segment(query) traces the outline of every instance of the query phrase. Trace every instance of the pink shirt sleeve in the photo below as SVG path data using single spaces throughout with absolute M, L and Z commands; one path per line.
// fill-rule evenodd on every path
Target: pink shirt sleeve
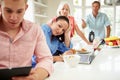
M 49 73 L 50 75 L 53 71 L 53 58 L 49 48 L 48 47 L 47 42 L 46 44 L 46 39 L 42 30 L 41 27 L 38 29 L 38 34 L 39 32 L 38 36 L 39 36 L 36 44 L 35 55 L 38 57 L 36 59 L 37 63 L 36 67 L 41 67 L 47 70 Z

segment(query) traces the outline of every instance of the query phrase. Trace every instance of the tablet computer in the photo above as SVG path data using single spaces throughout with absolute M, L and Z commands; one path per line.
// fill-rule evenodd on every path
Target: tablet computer
M 29 75 L 30 71 L 32 67 L 30 66 L 26 66 L 28 67 L 19 67 L 8 69 L 9 68 L 5 69 L 0 69 L 0 80 L 12 80 L 10 79 L 14 76 L 25 76 Z

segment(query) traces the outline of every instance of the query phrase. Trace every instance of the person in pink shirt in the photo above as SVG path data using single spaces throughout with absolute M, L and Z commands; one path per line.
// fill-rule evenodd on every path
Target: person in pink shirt
M 70 7 L 68 2 L 66 1 L 62 1 L 59 5 L 57 11 L 57 16 L 61 16 L 60 15 L 68 17 L 70 24 L 71 27 L 70 34 L 71 39 L 74 35 L 75 33 L 76 30 L 76 32 L 87 44 L 91 44 L 86 38 L 82 32 L 79 28 L 76 22 L 75 21 L 74 17 L 70 15 Z M 51 20 L 50 21 L 49 23 L 48 21 L 49 24 L 57 18 L 55 17 Z
M 27 0 L 0 0 L 0 37 L 0 69 L 5 68 L 23 67 L 27 66 L 31 66 L 32 62 L 32 56 L 35 55 L 36 57 L 36 61 L 37 63 L 35 67 L 31 70 L 29 75 L 24 77 L 23 76 L 19 77 L 12 77 L 12 80 L 43 80 L 49 76 L 53 71 L 53 58 L 47 45 L 46 40 L 44 34 L 42 30 L 39 26 L 29 21 L 25 20 L 24 19 L 23 17 L 26 10 L 28 6 L 27 4 Z

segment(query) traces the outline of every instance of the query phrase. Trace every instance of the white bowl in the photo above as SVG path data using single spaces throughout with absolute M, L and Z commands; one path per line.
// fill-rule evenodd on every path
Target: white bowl
M 71 67 L 75 67 L 79 64 L 80 60 L 80 56 L 76 54 L 73 54 L 69 55 L 64 55 L 63 58 L 64 62 Z

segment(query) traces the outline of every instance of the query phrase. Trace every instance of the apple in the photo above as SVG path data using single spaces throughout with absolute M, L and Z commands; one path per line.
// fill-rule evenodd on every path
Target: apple
M 107 44 L 105 45 L 109 45 L 109 41 L 104 42 Z
M 116 40 L 114 40 L 112 41 L 113 45 L 113 46 L 118 45 L 118 44 Z
M 113 46 L 114 45 L 113 42 L 109 42 L 108 44 L 109 46 Z
M 120 40 L 116 40 L 118 45 L 120 45 Z

